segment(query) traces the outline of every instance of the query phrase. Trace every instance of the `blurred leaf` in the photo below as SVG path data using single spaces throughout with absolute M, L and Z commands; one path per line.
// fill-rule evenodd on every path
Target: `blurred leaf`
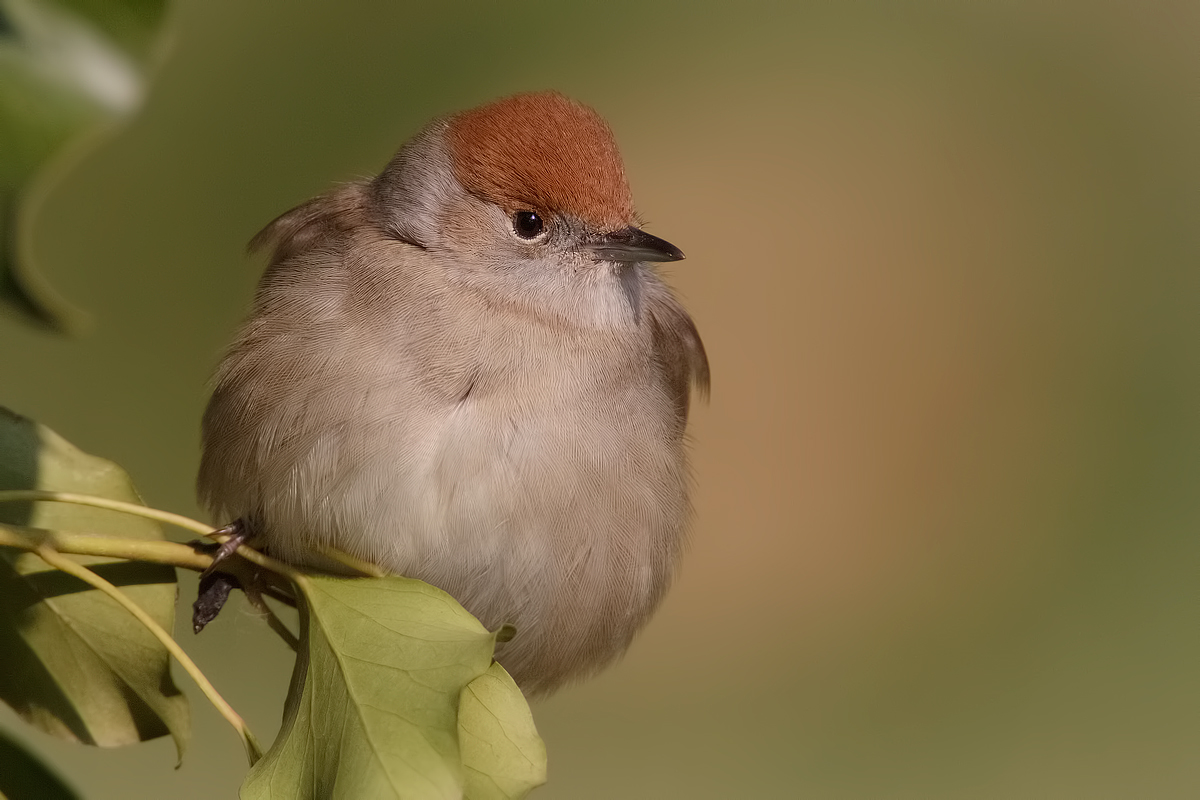
M 144 96 L 150 55 L 165 12 L 166 0 L 0 0 L 0 305 L 46 327 L 72 331 L 81 329 L 87 317 L 60 296 L 39 273 L 28 244 L 29 224 L 48 191 L 73 162 L 96 143 L 99 134 L 135 110 Z
M 168 6 L 167 0 L 58 0 L 58 5 L 88 22 L 116 46 L 137 61 L 144 64 L 150 61 L 157 44 Z
M 103 746 L 118 746 L 171 734 L 181 756 L 189 733 L 189 710 L 186 700 L 170 678 L 168 653 L 144 627 L 106 595 L 48 565 L 33 554 L 0 547 L 0 697 L 30 723 L 60 738 Z M 85 454 L 45 427 L 0 407 L 0 489 L 39 489 L 87 493 L 129 502 L 141 502 L 126 474 L 111 462 Z M 0 524 L 19 529 L 33 528 L 147 539 L 163 539 L 158 524 L 145 519 L 77 505 L 41 502 L 33 503 L 0 503 Z M 173 628 L 176 589 L 174 570 L 168 566 L 73 556 L 119 587 L 169 631 Z
M 282 729 L 273 747 L 251 772 L 240 794 L 244 800 L 264 798 L 462 798 L 465 770 L 459 744 L 458 707 L 464 688 L 489 670 L 496 638 L 446 593 L 419 581 L 402 578 L 347 579 L 307 577 L 298 582 L 304 601 L 303 629 L 306 644 L 298 660 Z M 521 771 L 505 762 L 508 752 L 498 747 L 497 758 L 479 758 L 480 769 L 508 774 Z M 495 731 L 520 730 L 522 742 L 529 738 L 518 713 L 517 722 L 496 726 Z M 494 707 L 508 714 L 513 708 L 498 701 Z M 483 688 L 483 695 L 494 700 L 492 688 Z
M 78 800 L 78 796 L 59 776 L 19 742 L 0 731 L 0 781 L 0 798 L 7 800 Z
M 546 753 L 544 744 L 536 730 L 530 710 L 519 688 L 499 663 L 493 662 L 488 671 L 473 681 L 464 689 L 459 706 L 458 729 L 465 781 L 465 796 L 471 800 L 512 800 L 525 797 L 532 789 L 546 782 Z

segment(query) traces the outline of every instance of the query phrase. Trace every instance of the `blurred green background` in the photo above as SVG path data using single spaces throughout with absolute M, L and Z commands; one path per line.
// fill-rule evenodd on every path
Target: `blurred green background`
M 596 106 L 616 129 L 648 229 L 681 246 L 690 257 L 669 271 L 704 335 L 715 373 L 712 403 L 695 411 L 696 528 L 689 559 L 664 608 L 619 667 L 534 707 L 550 758 L 550 782 L 538 798 L 1193 798 L 1200 792 L 1200 146 L 1200 6 L 1191 0 L 1134 3 L 1027 0 L 807 3 L 423 3 L 184 0 L 173 9 L 173 46 L 141 115 L 74 170 L 47 201 L 32 241 L 50 280 L 99 318 L 89 339 L 58 338 L 0 317 L 0 402 L 50 425 L 83 448 L 124 464 L 152 505 L 197 514 L 191 491 L 207 377 L 246 307 L 262 264 L 243 257 L 244 243 L 274 215 L 340 181 L 374 173 L 428 118 L 520 90 L 556 88 Z M 178 772 L 166 740 L 122 751 L 97 751 L 29 736 L 88 798 L 232 797 L 246 769 L 238 740 L 187 685 L 196 705 L 196 740 Z M 276 730 L 291 664 L 287 651 L 239 605 L 197 638 L 179 624 L 183 643 L 264 740 Z M 183 577 L 183 601 L 194 599 L 194 579 Z M 22 730 L 5 709 L 0 727 Z

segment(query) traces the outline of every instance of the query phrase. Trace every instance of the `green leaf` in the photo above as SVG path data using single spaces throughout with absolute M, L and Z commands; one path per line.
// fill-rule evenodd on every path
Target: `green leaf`
M 465 774 L 465 797 L 471 800 L 514 800 L 525 797 L 530 791 L 546 782 L 546 753 L 544 744 L 536 730 L 530 710 L 519 688 L 500 664 L 494 662 L 486 673 L 472 681 L 464 690 L 460 701 L 458 727 L 460 745 Z
M 170 677 L 168 652 L 140 623 L 107 596 L 76 579 L 49 567 L 39 557 L 10 548 L 0 548 L 0 697 L 34 726 L 61 738 L 103 746 L 118 746 L 171 734 L 181 756 L 189 733 L 188 703 Z M 126 474 L 111 462 L 85 454 L 47 428 L 0 407 L 0 489 L 35 489 L 85 493 L 130 502 L 141 502 Z M 0 524 L 20 530 L 37 529 L 148 539 L 163 539 L 158 524 L 141 518 L 83 506 L 51 502 L 17 503 L 0 503 Z M 167 566 L 92 557 L 71 557 L 119 586 L 168 631 L 173 627 L 176 588 L 174 570 Z
M 60 296 L 38 271 L 28 244 L 29 225 L 42 201 L 64 172 L 99 139 L 98 135 L 137 109 L 146 91 L 148 69 L 156 33 L 160 31 L 166 0 L 0 0 L 0 305 L 43 327 L 77 332 L 86 324 L 86 315 Z
M 79 796 L 49 767 L 17 741 L 0 731 L 0 787 L 0 797 L 4 800 L 78 800 Z
M 242 800 L 341 798 L 461 798 L 464 790 L 463 755 L 459 745 L 458 706 L 465 686 L 488 672 L 496 638 L 446 593 L 419 581 L 397 577 L 352 579 L 307 576 L 297 581 L 303 600 L 302 626 L 305 645 L 298 660 L 281 733 L 268 754 L 254 767 L 241 791 Z

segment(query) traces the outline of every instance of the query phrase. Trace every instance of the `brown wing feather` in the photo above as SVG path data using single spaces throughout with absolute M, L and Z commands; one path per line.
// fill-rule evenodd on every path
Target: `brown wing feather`
M 363 207 L 365 182 L 355 182 L 344 185 L 293 208 L 276 218 L 255 235 L 249 244 L 248 250 L 253 253 L 270 247 L 270 262 L 274 264 L 310 249 L 317 242 L 324 241 L 331 234 L 351 229 L 350 223 L 360 221 L 362 216 L 352 213 Z
M 654 352 L 674 399 L 680 428 L 685 425 L 689 411 L 691 391 L 695 389 L 703 399 L 707 399 L 710 389 L 710 370 L 704 346 L 693 320 L 666 287 L 660 284 L 647 295 L 647 309 L 652 327 Z

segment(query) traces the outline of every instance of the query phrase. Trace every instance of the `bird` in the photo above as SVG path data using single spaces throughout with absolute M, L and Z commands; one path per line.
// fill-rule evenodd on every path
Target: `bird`
M 676 246 L 643 230 L 613 132 L 597 111 L 556 91 L 517 94 L 433 120 L 405 143 L 377 176 L 341 185 L 280 215 L 254 238 L 250 248 L 270 254 L 248 316 L 217 367 L 203 421 L 197 496 L 215 519 L 235 520 L 274 557 L 298 565 L 314 564 L 323 547 L 337 549 L 393 573 L 425 581 L 448 593 L 490 629 L 512 624 L 517 634 L 494 654 L 525 694 L 535 698 L 592 675 L 619 659 L 659 605 L 677 572 L 691 518 L 688 420 L 693 394 L 708 396 L 709 364 L 696 325 L 654 265 L 685 258 Z

